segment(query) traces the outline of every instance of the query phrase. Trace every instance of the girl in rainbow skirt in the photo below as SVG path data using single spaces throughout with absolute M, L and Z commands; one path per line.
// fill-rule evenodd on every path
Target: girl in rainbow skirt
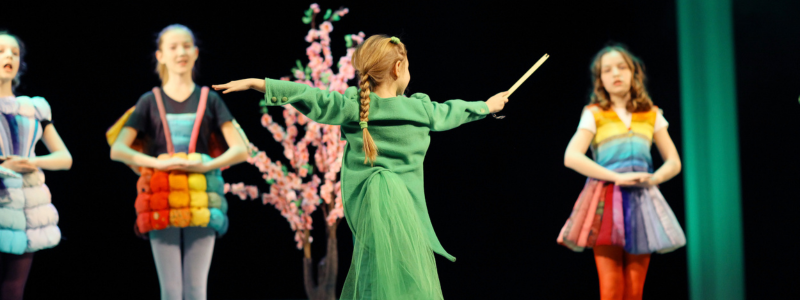
M 651 253 L 667 253 L 685 245 L 686 240 L 681 227 L 657 186 L 677 175 L 681 168 L 680 158 L 667 130 L 668 124 L 660 111 L 652 102 L 644 86 L 645 75 L 641 61 L 621 46 L 607 46 L 598 53 L 590 66 L 593 84 L 590 104 L 585 107 L 577 130 L 565 152 L 565 165 L 589 178 L 557 240 L 561 244 L 575 251 L 581 251 L 585 248 L 593 248 L 600 284 L 601 299 L 641 299 Z M 655 143 L 664 160 L 664 164 L 654 172 L 650 148 Z M 595 160 L 584 155 L 590 146 Z

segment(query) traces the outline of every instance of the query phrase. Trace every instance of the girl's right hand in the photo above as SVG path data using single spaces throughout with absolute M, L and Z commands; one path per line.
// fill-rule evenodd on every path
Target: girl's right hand
M 508 91 L 499 93 L 485 101 L 489 109 L 490 113 L 495 113 L 499 112 L 504 109 L 504 105 L 510 100 L 507 98 L 508 92 L 506 92 Z
M 638 185 L 643 182 L 649 181 L 652 176 L 653 175 L 645 172 L 632 172 L 628 173 L 621 173 L 616 176 L 615 184 L 619 186 L 634 186 Z
M 28 173 L 36 171 L 37 167 L 30 163 L 27 158 L 25 158 L 14 156 L 9 156 L 0 166 L 7 168 L 18 173 Z
M 255 79 L 252 78 L 248 79 L 236 80 L 225 84 L 215 85 L 211 87 L 218 91 L 223 89 L 222 93 L 226 94 L 231 92 L 244 91 L 252 88 L 263 92 L 265 84 L 265 81 L 262 79 Z

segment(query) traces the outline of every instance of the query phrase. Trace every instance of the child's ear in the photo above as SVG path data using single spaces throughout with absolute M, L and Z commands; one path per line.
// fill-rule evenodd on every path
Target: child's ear
M 399 61 L 395 63 L 392 74 L 395 80 L 399 78 L 402 72 L 402 61 Z

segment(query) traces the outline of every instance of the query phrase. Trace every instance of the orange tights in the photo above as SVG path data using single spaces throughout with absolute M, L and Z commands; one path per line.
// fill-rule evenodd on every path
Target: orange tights
M 622 247 L 614 246 L 596 246 L 594 249 L 594 255 L 597 267 L 599 277 L 601 300 L 641 300 L 642 298 L 644 284 L 647 271 L 650 260 L 650 254 L 637 255 L 626 253 Z

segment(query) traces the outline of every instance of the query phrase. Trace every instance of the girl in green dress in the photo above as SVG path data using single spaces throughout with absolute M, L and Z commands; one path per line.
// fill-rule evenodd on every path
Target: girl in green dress
M 485 101 L 472 101 L 452 100 L 441 103 L 431 101 L 427 95 L 420 93 L 407 97 L 403 94 L 410 80 L 409 63 L 405 46 L 398 38 L 376 35 L 369 38 L 359 46 L 353 56 L 353 63 L 360 80 L 360 88 L 350 87 L 343 94 L 323 90 L 299 83 L 268 79 L 243 79 L 212 87 L 225 93 L 254 89 L 264 93 L 266 102 L 273 106 L 291 104 L 299 111 L 316 122 L 341 126 L 342 135 L 346 142 L 341 176 L 343 201 L 346 220 L 355 238 L 352 261 L 340 299 L 443 299 L 433 255 L 434 251 L 454 262 L 454 257 L 445 251 L 436 236 L 427 211 L 424 192 L 423 163 L 430 141 L 430 132 L 450 130 L 466 123 L 482 119 L 489 114 L 501 111 L 508 100 L 504 91 Z

